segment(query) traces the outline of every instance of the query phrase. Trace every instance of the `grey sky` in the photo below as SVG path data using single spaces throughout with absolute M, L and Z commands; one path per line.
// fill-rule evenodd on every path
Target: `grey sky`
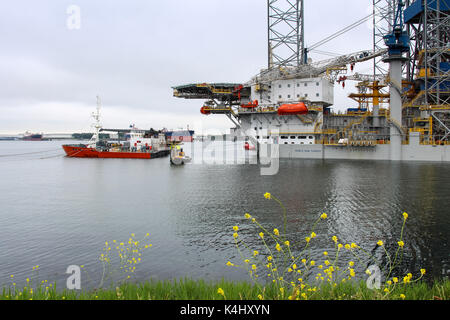
M 226 117 L 218 116 L 203 117 L 199 112 L 202 102 L 173 99 L 171 86 L 199 82 L 245 82 L 267 65 L 267 9 L 265 0 L 167 0 L 161 1 L 145 0 L 70 0 L 18 0 L 0 2 L 0 133 L 18 133 L 26 131 L 60 132 L 89 131 L 91 121 L 89 117 L 94 108 L 97 93 L 103 98 L 103 124 L 108 127 L 127 127 L 131 122 L 142 128 L 185 127 L 188 123 L 192 127 L 214 128 L 224 131 L 232 125 Z M 372 0 L 305 0 L 306 45 L 314 43 L 370 13 Z M 372 30 L 365 24 L 319 49 L 343 54 L 372 48 Z M 81 10 L 81 29 L 72 31 L 67 28 L 67 7 L 77 5 Z M 352 90 L 335 87 L 335 109 L 343 109 L 355 104 L 345 96 Z M 359 72 L 370 73 L 370 63 L 357 66 Z M 326 59 L 330 57 L 311 55 L 314 60 Z

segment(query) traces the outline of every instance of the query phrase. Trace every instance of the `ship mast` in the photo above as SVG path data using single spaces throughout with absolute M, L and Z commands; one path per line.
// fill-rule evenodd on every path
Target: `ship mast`
M 102 127 L 100 123 L 100 114 L 101 104 L 101 100 L 99 96 L 97 96 L 97 105 L 96 112 L 92 112 L 92 117 L 95 121 L 92 125 L 95 129 L 95 130 L 94 134 L 89 142 L 88 147 L 95 148 L 96 148 L 98 141 L 99 143 L 100 137 L 99 139 L 100 130 Z

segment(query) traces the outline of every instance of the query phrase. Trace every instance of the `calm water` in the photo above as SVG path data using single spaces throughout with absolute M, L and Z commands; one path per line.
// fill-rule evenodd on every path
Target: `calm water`
M 226 261 L 240 262 L 232 236 L 232 226 L 239 225 L 247 242 L 256 248 L 259 243 L 256 236 L 259 231 L 243 216 L 248 211 L 268 228 L 282 228 L 281 211 L 274 202 L 264 199 L 263 194 L 269 192 L 281 199 L 288 210 L 288 232 L 291 243 L 302 241 L 314 221 L 324 211 L 330 218 L 318 225 L 311 255 L 319 261 L 324 250 L 333 251 L 331 237 L 336 234 L 343 243 L 356 242 L 369 251 L 375 248 L 378 239 L 395 245 L 400 234 L 403 211 L 410 213 L 405 234 L 404 269 L 413 272 L 424 266 L 429 277 L 446 277 L 450 271 L 450 168 L 450 164 L 370 162 L 347 161 L 281 160 L 279 173 L 274 176 L 261 176 L 258 165 L 204 165 L 192 164 L 181 167 L 170 167 L 168 158 L 148 160 L 116 160 L 72 159 L 64 157 L 60 147 L 63 142 L 0 142 L 0 284 L 9 284 L 9 275 L 14 274 L 17 282 L 31 276 L 33 266 L 40 265 L 39 278 L 65 284 L 65 270 L 70 265 L 84 265 L 93 280 L 84 286 L 96 286 L 102 269 L 98 258 L 106 241 L 126 241 L 133 232 L 140 238 L 148 232 L 153 246 L 143 255 L 143 262 L 136 269 L 136 281 L 149 278 L 168 279 L 184 277 L 215 279 L 247 280 L 248 276 L 243 272 L 226 266 Z M 235 150 L 230 142 L 225 148 L 239 157 L 245 156 L 240 147 Z M 185 145 L 186 153 L 191 153 L 192 145 Z

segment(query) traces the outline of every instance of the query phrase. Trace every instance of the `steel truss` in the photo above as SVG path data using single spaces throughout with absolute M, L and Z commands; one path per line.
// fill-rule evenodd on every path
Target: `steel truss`
M 269 56 L 268 66 L 270 70 L 275 67 L 298 66 L 305 62 L 304 31 L 304 0 L 268 0 L 268 46 Z
M 409 30 L 413 45 L 410 63 L 408 69 L 408 80 L 412 81 L 416 78 L 422 79 L 424 86 L 424 94 L 421 102 L 426 105 L 448 105 L 450 101 L 449 87 L 450 77 L 448 66 L 444 68 L 445 63 L 450 63 L 450 9 L 447 2 L 440 0 L 423 0 L 423 10 L 419 18 L 412 21 L 408 24 Z

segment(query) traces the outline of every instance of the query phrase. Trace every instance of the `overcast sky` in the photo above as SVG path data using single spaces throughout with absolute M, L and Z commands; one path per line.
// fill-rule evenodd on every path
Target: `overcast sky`
M 233 125 L 225 116 L 202 116 L 199 111 L 203 101 L 189 101 L 174 98 L 171 87 L 187 83 L 208 82 L 246 82 L 267 65 L 267 0 L 101 0 L 16 0 L 0 2 L 0 133 L 45 132 L 90 132 L 90 115 L 96 104 L 96 95 L 100 95 L 103 103 L 102 122 L 105 127 L 124 128 L 132 123 L 141 128 L 176 128 L 189 126 L 195 129 L 216 129 L 224 132 Z M 370 13 L 372 0 L 305 0 L 305 38 L 307 47 Z M 372 30 L 369 22 L 318 49 L 344 54 L 372 48 Z M 344 90 L 336 84 L 335 91 L 335 110 L 341 110 L 356 104 L 345 96 L 352 90 L 348 87 Z M 73 12 L 69 10 L 75 4 L 80 10 L 80 29 L 71 29 Z M 358 65 L 356 71 L 363 73 L 371 73 L 371 64 Z M 327 56 L 312 55 L 313 60 L 327 59 Z

